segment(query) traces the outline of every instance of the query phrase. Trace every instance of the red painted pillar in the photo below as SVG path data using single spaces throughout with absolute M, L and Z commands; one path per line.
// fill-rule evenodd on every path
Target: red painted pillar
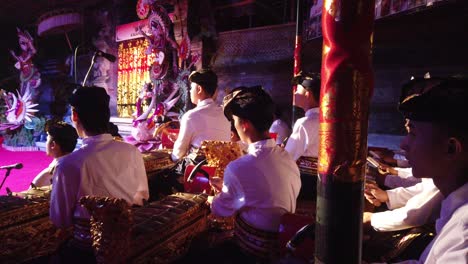
M 303 0 L 296 0 L 296 29 L 295 42 L 294 57 L 294 61 L 293 76 L 297 75 L 301 70 L 301 60 L 302 42 L 303 20 Z M 292 89 L 292 127 L 293 127 L 295 122 L 301 114 L 301 109 L 295 106 L 295 99 L 294 94 L 296 90 L 296 85 L 294 85 Z
M 371 56 L 372 36 L 374 20 L 374 0 L 324 0 L 322 16 L 323 48 L 321 78 L 322 76 L 321 91 L 320 122 L 319 132 L 320 136 L 318 163 L 319 180 L 317 186 L 316 246 L 315 253 L 316 263 L 360 263 L 361 257 L 363 187 L 367 150 L 367 138 L 369 107 L 373 84 L 373 74 L 371 64 Z
M 302 41 L 303 21 L 303 17 L 302 4 L 302 0 L 297 0 L 296 24 L 295 48 L 294 53 L 294 75 L 296 75 L 300 72 L 301 68 L 301 55 Z

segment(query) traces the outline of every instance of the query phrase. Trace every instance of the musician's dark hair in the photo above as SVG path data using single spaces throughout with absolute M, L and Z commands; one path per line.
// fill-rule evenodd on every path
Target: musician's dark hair
M 67 123 L 63 122 L 48 122 L 45 129 L 55 143 L 59 145 L 63 153 L 72 153 L 75 148 L 77 143 L 78 135 L 74 127 Z
M 215 94 L 217 86 L 218 79 L 216 73 L 210 69 L 200 69 L 200 70 L 192 72 L 189 76 L 189 81 L 197 84 L 201 86 L 206 93 L 211 96 Z
M 108 133 L 108 124 L 110 117 L 110 113 L 109 104 L 110 98 L 105 89 L 101 87 L 83 87 L 76 89 L 70 98 L 70 104 L 77 114 L 84 129 L 89 133 L 98 134 Z

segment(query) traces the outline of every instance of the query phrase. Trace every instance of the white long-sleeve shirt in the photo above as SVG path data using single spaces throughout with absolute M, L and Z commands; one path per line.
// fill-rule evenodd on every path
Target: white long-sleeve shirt
M 401 230 L 422 225 L 431 220 L 435 220 L 438 215 L 443 197 L 439 190 L 433 183 L 432 179 L 424 179 L 423 182 L 407 188 L 398 188 L 387 191 L 389 200 L 386 204 L 390 210 L 372 214 L 371 220 L 371 224 L 377 231 L 392 231 Z
M 394 168 L 398 173 L 398 175 L 387 175 L 385 178 L 385 183 L 384 181 L 385 186 L 390 187 L 388 188 L 408 187 L 413 186 L 416 184 L 421 182 L 421 178 L 415 178 L 412 174 L 412 168 L 406 168 L 396 167 Z
M 298 196 L 301 185 L 299 170 L 296 164 L 285 150 L 277 146 L 272 138 L 268 140 L 259 141 L 249 145 L 247 154 L 232 162 L 227 166 L 224 175 L 224 181 L 222 191 L 214 197 L 212 204 L 212 211 L 215 215 L 224 217 L 233 215 L 239 211 L 243 219 L 250 225 L 259 229 L 267 231 L 278 231 L 281 216 L 286 212 L 294 213 L 296 208 L 296 200 Z
M 280 119 L 276 119 L 272 124 L 269 130 L 270 133 L 275 133 L 277 134 L 276 143 L 278 145 L 282 144 L 285 138 L 289 136 L 291 132 L 291 130 L 288 125 L 284 121 Z
M 395 153 L 393 157 L 397 162 L 397 166 L 401 168 L 405 168 L 410 167 L 405 155 L 401 153 Z
M 180 121 L 180 129 L 178 137 L 174 144 L 172 155 L 172 159 L 175 161 L 185 156 L 191 147 L 200 148 L 202 140 L 211 140 L 230 141 L 230 124 L 224 115 L 222 108 L 215 103 L 211 98 L 200 101 L 195 108 L 188 111 L 183 115 Z
M 53 172 L 55 169 L 57 163 L 57 159 L 53 159 L 49 166 L 36 175 L 32 182 L 36 187 L 40 187 L 50 185 L 53 176 Z
M 399 263 L 402 264 L 457 264 L 461 264 L 468 263 L 468 182 L 466 184 L 450 194 L 448 197 L 443 200 L 439 219 L 436 222 L 436 236 L 421 255 L 420 260 L 410 260 Z
M 299 119 L 295 122 L 293 130 L 285 148 L 295 161 L 301 156 L 314 157 L 318 157 L 319 135 L 319 108 L 313 108 L 306 111 L 305 116 Z
M 90 195 L 111 197 L 124 199 L 130 204 L 142 204 L 142 199 L 149 199 L 148 181 L 141 153 L 133 146 L 127 143 L 113 140 L 113 137 L 109 134 L 102 134 L 83 139 L 83 144 L 80 149 L 58 160 L 55 172 L 53 178 L 53 186 L 51 195 L 50 212 L 50 219 L 59 228 L 71 226 L 73 218 L 78 218 L 89 219 L 89 215 L 86 209 L 79 205 L 79 199 L 83 196 Z

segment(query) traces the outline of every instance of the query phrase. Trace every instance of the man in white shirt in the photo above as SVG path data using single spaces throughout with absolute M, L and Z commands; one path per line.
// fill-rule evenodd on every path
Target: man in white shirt
M 82 147 L 57 162 L 56 170 L 53 177 L 53 186 L 50 207 L 50 220 L 59 228 L 66 228 L 74 226 L 74 236 L 64 251 L 63 257 L 70 261 L 80 256 L 79 250 L 86 252 L 83 256 L 91 257 L 82 261 L 92 261 L 91 241 L 89 226 L 90 216 L 85 208 L 81 207 L 79 203 L 80 198 L 87 195 L 104 196 L 124 199 L 130 204 L 142 205 L 144 200 L 149 198 L 148 182 L 141 153 L 132 145 L 118 141 L 114 141 L 112 135 L 108 133 L 108 124 L 110 116 L 109 103 L 109 97 L 105 89 L 98 87 L 84 87 L 76 90 L 70 99 L 70 103 L 72 111 L 71 119 L 79 136 L 83 139 Z
M 412 94 L 406 97 L 399 106 L 399 110 L 403 113 L 407 120 L 406 125 L 409 134 L 402 140 L 401 147 L 405 151 L 408 160 L 413 169 L 413 177 L 424 177 L 431 178 L 444 197 L 439 218 L 436 222 L 436 236 L 423 253 L 418 261 L 408 261 L 403 263 L 468 263 L 468 140 L 468 122 L 466 113 L 468 109 L 468 78 L 432 78 L 430 79 L 414 79 L 410 83 Z
M 176 161 L 187 155 L 191 149 L 199 149 L 203 140 L 211 140 L 230 141 L 230 124 L 223 115 L 222 108 L 214 102 L 212 98 L 216 91 L 217 85 L 217 76 L 212 70 L 204 69 L 192 73 L 189 77 L 190 85 L 190 98 L 192 103 L 196 105 L 194 109 L 187 111 L 182 117 L 180 124 L 180 129 L 178 137 L 174 144 L 172 155 L 172 159 Z
M 305 110 L 305 117 L 299 119 L 295 122 L 292 133 L 287 142 L 285 149 L 297 163 L 301 171 L 302 189 L 299 197 L 310 200 L 316 199 L 316 189 L 317 175 L 316 166 L 318 154 L 319 136 L 318 132 L 319 128 L 319 110 L 320 88 L 320 78 L 319 74 L 312 73 L 308 74 L 302 73 L 293 78 L 293 83 L 297 85 L 297 89 L 294 95 L 295 99 L 295 105 Z
M 249 144 L 247 154 L 232 162 L 227 166 L 224 175 L 224 183 L 211 182 L 220 191 L 213 199 L 211 207 L 214 215 L 224 217 L 236 215 L 236 222 L 235 233 L 239 246 L 246 252 L 263 260 L 272 258 L 279 252 L 277 236 L 281 216 L 286 213 L 294 213 L 296 206 L 296 200 L 301 186 L 298 167 L 287 152 L 275 144 L 274 140 L 270 138 L 268 130 L 273 120 L 273 103 L 270 96 L 259 86 L 254 87 L 238 89 L 225 97 L 224 112 L 227 118 L 234 121 L 235 127 L 242 141 Z

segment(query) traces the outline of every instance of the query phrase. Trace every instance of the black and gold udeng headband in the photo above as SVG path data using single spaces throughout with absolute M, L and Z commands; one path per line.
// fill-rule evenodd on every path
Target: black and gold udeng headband
M 413 78 L 402 86 L 400 99 L 400 103 L 401 103 L 407 98 L 412 95 L 419 95 L 427 92 L 433 88 L 439 85 L 444 81 L 448 79 L 446 78 L 440 78 L 437 77 L 433 78 Z
M 298 75 L 294 76 L 291 81 L 292 85 L 301 85 L 305 88 L 307 89 L 311 89 L 316 86 L 320 88 L 320 81 L 321 83 L 320 74 L 316 73 L 305 73 L 301 71 Z
M 450 78 L 440 78 L 420 79 L 412 80 L 403 87 L 402 96 L 403 98 L 398 107 L 399 110 L 406 118 L 417 121 L 431 122 L 456 123 L 468 123 L 465 117 L 468 109 L 468 78 L 463 78 L 448 77 Z
M 249 114 L 253 107 L 257 107 L 257 111 L 262 111 L 262 106 L 266 107 L 269 111 L 273 103 L 271 97 L 265 92 L 262 86 L 258 86 L 248 87 L 243 86 L 234 89 L 234 90 L 223 98 L 223 108 L 224 114 L 229 121 L 233 120 L 232 119 L 232 114 L 236 115 L 240 117 L 247 118 Z
M 237 88 L 223 98 L 223 102 L 222 105 L 224 114 L 226 118 L 230 121 L 232 121 L 232 103 L 233 101 L 238 95 L 242 93 L 244 88 L 247 88 L 245 87 L 241 87 Z

